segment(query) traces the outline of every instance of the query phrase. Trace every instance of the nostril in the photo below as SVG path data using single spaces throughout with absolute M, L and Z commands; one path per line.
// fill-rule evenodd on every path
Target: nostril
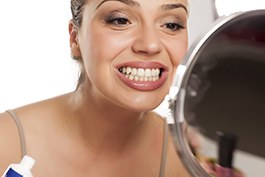
M 143 46 L 142 47 L 138 47 L 137 49 L 137 47 L 133 47 L 133 51 L 136 53 L 138 53 L 148 55 L 153 55 L 161 52 L 161 47 L 157 45 L 153 45 L 145 46 L 143 44 L 139 44 Z
M 144 35 L 144 33 L 137 37 L 132 45 L 132 50 L 136 53 L 147 55 L 153 55 L 158 53 L 162 51 L 162 46 L 161 42 L 159 38 L 156 34 L 145 34 L 147 33 L 146 31 Z

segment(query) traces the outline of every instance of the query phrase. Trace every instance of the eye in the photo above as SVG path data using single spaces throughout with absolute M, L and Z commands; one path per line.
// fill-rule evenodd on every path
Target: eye
M 178 13 L 173 12 L 171 13 L 167 13 L 163 15 L 159 21 L 160 26 L 159 24 L 160 29 L 166 33 L 167 33 L 172 35 L 180 33 L 182 30 L 186 28 L 185 26 L 187 21 L 186 20 L 185 15 L 183 18 L 182 15 Z
M 111 18 L 107 20 L 106 21 L 107 24 L 110 24 L 118 26 L 124 26 L 130 24 L 129 20 L 126 18 L 120 17 L 116 17 L 118 18 Z
M 177 23 L 166 23 L 163 25 L 161 26 L 164 27 L 168 30 L 172 31 L 173 32 L 178 31 L 185 28 L 184 26 Z

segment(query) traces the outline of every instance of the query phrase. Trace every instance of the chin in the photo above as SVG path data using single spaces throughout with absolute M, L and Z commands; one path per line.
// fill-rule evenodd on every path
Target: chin
M 133 103 L 132 102 L 129 104 L 125 104 L 124 107 L 129 110 L 135 112 L 146 112 L 151 111 L 158 107 L 161 104 L 162 100 L 157 101 L 151 100 L 149 98 L 149 102 L 148 100 L 141 101 L 143 102 Z

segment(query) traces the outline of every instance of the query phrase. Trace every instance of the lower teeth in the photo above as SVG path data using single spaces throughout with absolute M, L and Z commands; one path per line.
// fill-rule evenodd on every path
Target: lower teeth
M 126 75 L 124 76 L 130 80 L 141 81 L 155 81 L 159 80 L 159 77 L 158 76 L 154 77 L 143 77 L 128 75 Z

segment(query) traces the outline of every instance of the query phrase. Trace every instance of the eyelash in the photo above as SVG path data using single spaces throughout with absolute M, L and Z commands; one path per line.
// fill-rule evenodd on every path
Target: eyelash
M 174 31 L 172 32 L 177 31 L 178 31 L 182 29 L 186 29 L 185 28 L 184 26 L 177 23 L 166 23 L 160 27 L 163 27 L 164 26 L 171 31 Z
M 106 23 L 112 25 L 119 26 L 121 27 L 132 23 L 126 18 L 122 17 L 109 17 L 111 18 L 107 18 L 105 21 Z
M 109 25 L 111 25 L 118 28 L 126 27 L 128 25 L 132 24 L 128 18 L 126 17 L 118 16 L 114 15 L 116 16 L 111 16 L 105 19 L 105 23 Z M 159 27 L 165 27 L 167 31 L 174 32 L 180 31 L 181 30 L 186 28 L 182 25 L 178 23 L 172 22 L 166 22 Z

